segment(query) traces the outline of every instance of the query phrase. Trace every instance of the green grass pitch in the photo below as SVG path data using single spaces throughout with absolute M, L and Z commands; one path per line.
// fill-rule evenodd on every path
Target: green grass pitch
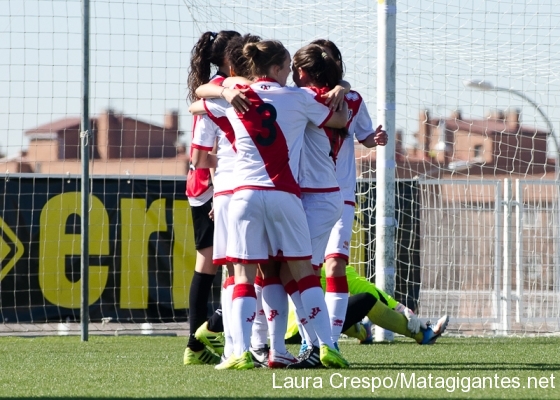
M 352 365 L 348 370 L 315 370 L 301 371 L 279 370 L 217 371 L 211 366 L 182 366 L 182 358 L 186 337 L 110 336 L 90 336 L 89 342 L 81 342 L 79 337 L 71 337 L 0 338 L 0 398 L 82 399 L 87 398 L 154 398 L 177 399 L 210 398 L 214 399 L 293 398 L 311 399 L 318 398 L 370 399 L 375 398 L 439 399 L 458 398 L 495 399 L 560 399 L 560 338 L 441 338 L 435 346 L 419 346 L 409 340 L 400 338 L 389 344 L 359 345 L 355 342 L 341 342 L 341 350 Z M 297 346 L 290 346 L 290 350 L 297 352 Z

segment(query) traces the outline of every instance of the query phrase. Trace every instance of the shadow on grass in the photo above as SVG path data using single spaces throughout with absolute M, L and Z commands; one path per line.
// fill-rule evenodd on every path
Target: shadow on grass
M 220 400 L 260 400 L 264 399 L 271 400 L 284 400 L 289 399 L 312 400 L 316 400 L 320 397 L 291 396 L 277 397 L 266 397 L 263 396 L 259 397 L 220 397 Z M 154 399 L 154 397 L 138 397 L 80 397 L 81 400 L 107 400 L 148 399 Z M 157 397 L 158 400 L 201 400 L 216 399 L 213 397 L 195 397 L 183 396 L 181 397 Z M 76 397 L 31 397 L 35 400 L 76 400 Z M 344 396 L 342 397 L 330 397 L 327 399 L 369 400 L 373 397 L 354 397 Z M 431 398 L 427 397 L 421 397 L 421 400 L 442 400 L 442 397 L 435 397 Z M 20 399 L 23 397 L 0 397 L 0 400 L 9 400 Z M 375 396 L 375 399 L 388 399 L 403 398 L 401 397 L 383 397 Z M 495 397 L 484 398 L 476 397 L 477 400 L 495 400 Z M 508 400 L 516 400 L 513 397 Z M 321 399 L 325 399 L 325 397 L 321 397 Z
M 515 370 L 538 371 L 560 371 L 560 363 L 555 364 L 531 363 L 508 363 L 500 362 L 490 363 L 486 362 L 468 363 L 462 363 L 459 365 L 456 363 L 448 363 L 435 361 L 432 363 L 422 363 L 414 362 L 413 364 L 407 363 L 361 363 L 353 362 L 351 366 L 351 370 L 380 370 L 384 371 L 391 370 L 435 371 L 463 371 L 467 370 L 480 371 L 498 371 Z

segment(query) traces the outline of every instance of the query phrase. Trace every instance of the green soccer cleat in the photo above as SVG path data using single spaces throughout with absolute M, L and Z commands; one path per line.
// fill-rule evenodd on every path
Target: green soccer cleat
M 184 365 L 200 365 L 209 364 L 214 365 L 220 363 L 220 357 L 210 351 L 206 348 L 200 351 L 196 352 L 192 351 L 191 349 L 187 347 L 184 353 Z
M 208 330 L 208 323 L 206 322 L 198 328 L 195 333 L 195 338 L 217 354 L 221 356 L 224 350 L 225 342 L 223 333 L 218 333 Z
M 237 370 L 241 370 L 254 369 L 255 367 L 250 351 L 245 351 L 241 356 L 237 357 L 233 354 L 226 360 L 217 365 L 216 365 L 215 369 L 220 370 L 232 369 Z
M 323 365 L 328 368 L 348 368 L 349 364 L 336 349 L 330 349 L 326 344 L 320 345 L 320 360 Z

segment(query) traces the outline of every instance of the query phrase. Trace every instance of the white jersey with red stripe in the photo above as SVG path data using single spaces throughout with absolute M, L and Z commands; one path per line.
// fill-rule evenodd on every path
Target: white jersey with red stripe
M 188 174 L 187 172 L 186 191 L 186 195 L 189 201 L 190 206 L 196 207 L 204 205 L 207 202 L 213 197 L 213 188 L 209 169 L 195 169 L 190 163 Z M 199 116 L 195 116 L 193 119 L 193 138 L 199 121 Z M 192 158 L 192 145 L 191 143 L 190 157 Z
M 213 197 L 213 188 L 209 169 L 194 169 L 191 164 L 187 175 L 186 190 L 186 194 L 189 200 L 189 204 L 192 206 L 201 206 Z M 223 75 L 217 74 L 211 78 L 209 82 L 217 85 L 221 85 L 225 78 Z M 193 124 L 192 133 L 194 138 L 195 131 L 199 117 L 195 116 L 193 119 Z M 190 154 L 192 159 L 192 147 L 191 145 Z
M 300 161 L 299 182 L 302 192 L 313 193 L 329 192 L 340 191 L 336 175 L 334 158 L 331 155 L 331 138 L 334 136 L 332 130 L 328 128 L 321 128 L 309 121 L 305 129 L 304 142 Z M 321 89 L 314 87 L 310 87 L 301 89 L 309 91 L 319 103 L 324 104 L 325 99 L 320 96 L 328 92 L 328 88 Z
M 298 183 L 299 165 L 305 127 L 309 121 L 320 127 L 329 119 L 332 113 L 326 106 L 317 102 L 309 92 L 299 88 L 285 87 L 270 79 L 261 79 L 247 87 L 245 95 L 253 104 L 245 114 L 237 114 L 229 104 L 222 100 L 208 100 L 204 103 L 209 114 L 216 117 L 227 116 L 233 126 L 236 139 L 237 157 L 234 168 L 234 177 L 236 190 L 248 189 L 285 191 L 299 196 L 300 190 Z
M 214 196 L 233 193 L 232 178 L 233 168 L 236 158 L 235 137 L 229 120 L 225 117 L 217 118 L 209 114 L 200 117 L 193 136 L 191 147 L 211 152 L 217 140 L 217 153 L 218 163 L 215 170 L 213 183 L 214 189 Z
M 336 172 L 337 180 L 343 195 L 344 203 L 355 205 L 356 168 L 354 142 L 354 138 L 360 142 L 366 139 L 370 134 L 374 133 L 373 124 L 368 112 L 366 105 L 359 93 L 355 91 L 351 91 L 345 96 L 345 100 L 348 104 L 349 120 L 347 124 L 349 135 L 343 142 L 338 152 L 336 159 Z

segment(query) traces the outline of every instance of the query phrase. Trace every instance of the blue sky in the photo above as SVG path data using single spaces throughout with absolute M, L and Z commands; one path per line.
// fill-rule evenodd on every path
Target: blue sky
M 291 52 L 315 38 L 326 37 L 336 42 L 342 50 L 347 70 L 346 78 L 366 99 L 372 119 L 376 116 L 377 1 L 317 1 L 175 0 L 91 1 L 91 60 L 90 113 L 95 114 L 108 107 L 139 119 L 161 124 L 166 109 L 179 109 L 182 130 L 189 131 L 190 119 L 186 110 L 186 81 L 191 49 L 200 34 L 207 30 L 233 29 L 283 41 Z M 436 116 L 446 116 L 458 108 L 466 118 L 482 118 L 489 108 L 521 108 L 524 124 L 545 129 L 546 125 L 533 107 L 517 97 L 501 92 L 479 92 L 463 86 L 464 79 L 484 79 L 502 87 L 520 90 L 539 104 L 552 122 L 556 131 L 560 131 L 560 84 L 558 79 L 560 60 L 560 13 L 553 1 L 490 0 L 486 1 L 423 1 L 397 0 L 397 128 L 404 132 L 409 143 L 418 126 L 418 111 L 427 108 Z M 60 118 L 79 115 L 81 108 L 81 1 L 22 0 L 3 0 L 0 12 L 0 151 L 11 155 L 28 146 L 22 131 Z

